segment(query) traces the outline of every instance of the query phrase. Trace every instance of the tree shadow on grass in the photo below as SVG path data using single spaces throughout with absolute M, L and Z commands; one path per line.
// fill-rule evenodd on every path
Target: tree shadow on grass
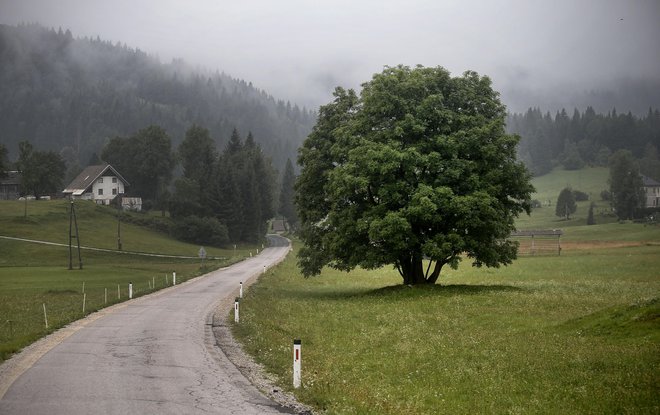
M 479 285 L 457 284 L 443 285 L 435 284 L 413 286 L 401 285 L 390 286 L 369 290 L 358 290 L 354 289 L 346 290 L 337 289 L 329 290 L 289 291 L 292 297 L 312 299 L 342 300 L 353 299 L 380 299 L 397 300 L 436 297 L 447 297 L 502 293 L 508 293 L 525 292 L 526 290 L 519 287 L 507 285 Z

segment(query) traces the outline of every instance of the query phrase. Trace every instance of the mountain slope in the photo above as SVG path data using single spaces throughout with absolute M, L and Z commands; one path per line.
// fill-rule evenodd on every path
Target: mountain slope
M 295 159 L 297 149 L 315 122 L 315 113 L 278 100 L 248 83 L 218 72 L 211 73 L 193 69 L 180 60 L 165 64 L 142 51 L 98 39 L 76 38 L 68 31 L 47 29 L 38 25 L 0 26 L 0 142 L 8 146 L 12 160 L 17 157 L 17 142 L 28 139 L 36 148 L 59 151 L 67 161 L 86 165 L 92 153 L 99 153 L 104 144 L 114 136 L 126 136 L 153 123 L 166 129 L 176 147 L 183 138 L 184 132 L 194 123 L 208 128 L 218 147 L 223 148 L 234 127 L 244 136 L 250 131 L 278 168 L 282 167 L 288 158 Z

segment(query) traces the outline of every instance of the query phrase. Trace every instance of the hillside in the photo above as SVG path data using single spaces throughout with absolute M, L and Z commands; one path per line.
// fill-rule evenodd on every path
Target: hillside
M 287 158 L 295 159 L 297 149 L 315 123 L 315 114 L 311 111 L 276 99 L 245 81 L 233 78 L 224 73 L 193 69 L 181 60 L 164 63 L 142 51 L 100 39 L 76 38 L 68 31 L 48 29 L 37 25 L 0 26 L 0 142 L 8 146 L 10 159 L 17 158 L 17 142 L 27 140 L 39 149 L 59 151 L 69 163 L 76 162 L 84 166 L 95 152 L 99 154 L 104 144 L 112 137 L 129 135 L 151 124 L 162 126 L 171 137 L 174 147 L 181 142 L 185 131 L 194 123 L 208 128 L 218 147 L 223 148 L 235 127 L 244 135 L 251 131 L 256 141 L 273 160 L 274 167 L 283 168 Z

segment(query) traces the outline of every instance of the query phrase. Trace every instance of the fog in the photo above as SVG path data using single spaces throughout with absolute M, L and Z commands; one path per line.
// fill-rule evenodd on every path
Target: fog
M 571 108 L 593 105 L 602 112 L 616 106 L 619 111 L 642 112 L 650 106 L 660 107 L 660 2 L 656 0 L 638 1 L 614 0 L 505 1 L 375 0 L 356 1 L 250 0 L 241 1 L 209 0 L 178 1 L 170 0 L 144 0 L 137 2 L 126 0 L 0 0 L 0 24 L 39 23 L 48 27 L 70 29 L 76 37 L 88 36 L 125 44 L 158 56 L 164 63 L 176 57 L 209 70 L 217 69 L 250 82 L 276 97 L 314 108 L 329 101 L 335 85 L 356 88 L 386 65 L 407 65 L 444 66 L 456 76 L 469 69 L 490 76 L 511 111 L 523 111 L 532 105 L 553 111 L 561 107 Z

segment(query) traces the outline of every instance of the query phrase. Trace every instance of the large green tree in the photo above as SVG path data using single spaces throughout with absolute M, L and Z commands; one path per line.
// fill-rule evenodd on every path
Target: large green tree
M 489 79 L 470 71 L 459 77 L 453 77 L 442 67 L 430 68 L 389 67 L 365 84 L 359 97 L 351 90 L 336 89 L 334 101 L 320 108 L 318 123 L 300 150 L 299 160 L 302 170 L 297 183 L 297 203 L 304 246 L 299 253 L 299 263 L 305 276 L 318 274 L 325 265 L 344 271 L 359 266 L 370 269 L 392 263 L 401 275 L 405 284 L 436 283 L 443 265 L 456 268 L 463 254 L 472 259 L 475 266 L 496 266 L 509 263 L 516 258 L 517 244 L 506 239 L 514 228 L 514 218 L 524 211 L 529 212 L 531 191 L 530 174 L 516 158 L 518 137 L 504 134 L 505 110 Z
M 137 131 L 133 136 L 126 138 L 118 137 L 111 139 L 104 148 L 101 158 L 112 165 L 131 183 L 130 192 L 135 195 L 158 203 L 172 177 L 172 171 L 176 162 L 175 156 L 171 148 L 171 141 L 165 130 L 158 126 L 153 125 Z
M 643 205 L 645 195 L 643 187 L 643 182 L 640 174 L 639 167 L 630 151 L 624 150 L 619 150 L 610 157 L 610 171 L 609 180 L 613 206 L 619 220 L 634 219 L 637 210 Z

